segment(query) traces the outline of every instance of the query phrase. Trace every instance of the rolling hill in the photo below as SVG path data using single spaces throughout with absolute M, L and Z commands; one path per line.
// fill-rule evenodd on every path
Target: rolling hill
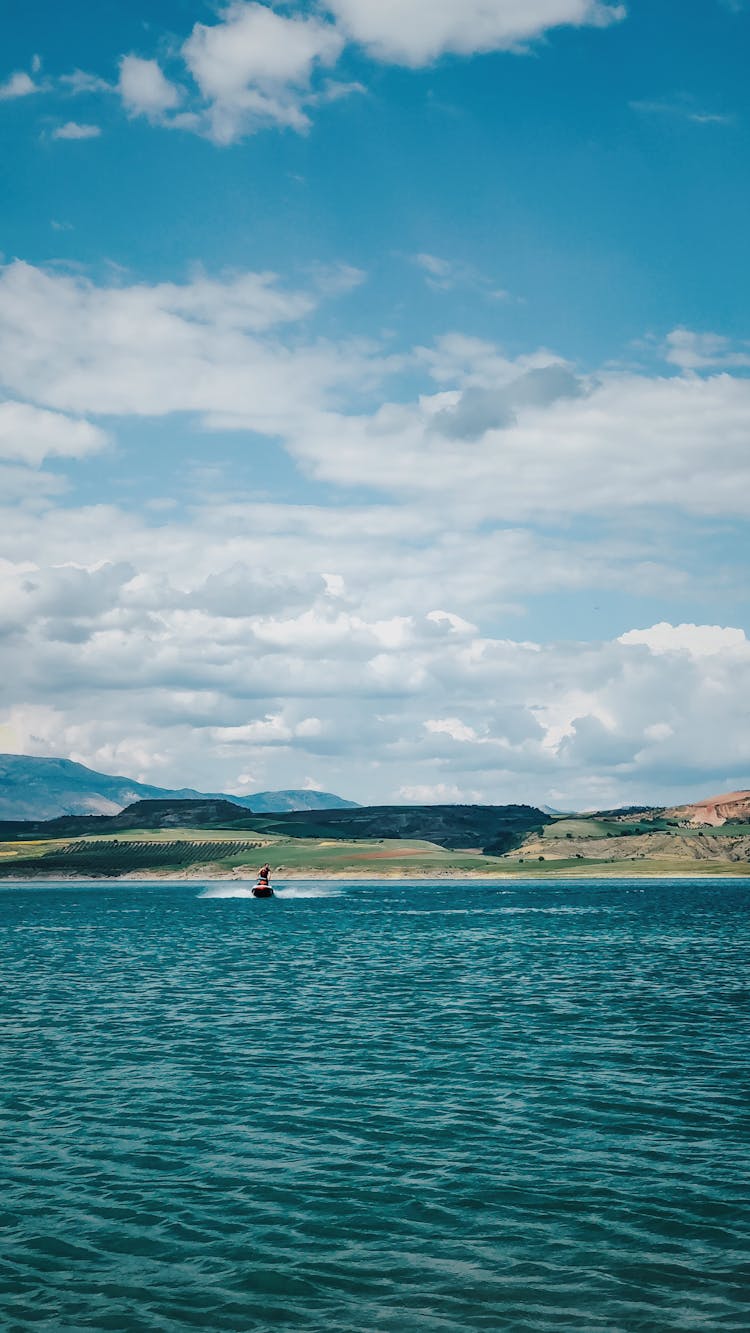
M 287 876 L 332 875 L 376 877 L 506 876 L 675 874 L 750 875 L 750 817 L 748 795 L 742 791 L 671 809 L 639 807 L 575 815 L 549 814 L 530 806 L 383 806 L 254 812 L 220 796 L 142 798 L 114 814 L 63 815 L 52 820 L 0 821 L 0 879 L 153 877 L 175 878 L 247 878 L 267 858 L 282 882 Z
M 530 806 L 429 806 L 361 807 L 337 810 L 293 811 L 264 814 L 248 811 L 225 799 L 204 797 L 197 799 L 172 798 L 139 800 L 115 815 L 65 815 L 49 821 L 0 821 L 0 840 L 29 840 L 112 836 L 135 829 L 154 830 L 173 828 L 251 830 L 268 838 L 301 839 L 325 839 L 329 841 L 418 840 L 449 849 L 508 850 L 531 832 L 541 831 L 552 819 Z
M 539 835 L 552 818 L 531 806 L 470 806 L 365 807 L 352 809 L 256 814 L 218 798 L 140 800 L 115 815 L 63 816 L 51 821 L 0 821 L 0 878 L 77 877 L 113 878 L 121 875 L 248 874 L 266 856 L 287 873 L 367 873 L 399 872 L 451 874 L 459 870 L 487 874 L 500 856 L 522 845 L 529 836 Z

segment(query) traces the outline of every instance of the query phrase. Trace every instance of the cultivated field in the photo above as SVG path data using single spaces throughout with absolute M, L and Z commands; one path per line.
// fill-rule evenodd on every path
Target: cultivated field
M 646 832 L 611 821 L 579 818 L 557 820 L 542 830 L 528 835 L 522 846 L 503 856 L 485 855 L 480 848 L 448 849 L 420 839 L 378 839 L 356 840 L 254 836 L 252 831 L 188 828 L 132 829 L 110 836 L 8 842 L 0 844 L 0 878 L 253 878 L 261 861 L 268 859 L 276 879 L 310 876 L 379 877 L 500 877 L 537 878 L 551 875 L 586 876 L 708 874 L 712 876 L 750 874 L 750 837 L 720 832 L 703 837 L 683 829 Z

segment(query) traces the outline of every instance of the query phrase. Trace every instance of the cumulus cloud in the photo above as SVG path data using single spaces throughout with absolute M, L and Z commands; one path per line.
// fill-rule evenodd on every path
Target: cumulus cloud
M 306 405 L 323 403 L 332 386 L 367 374 L 360 352 L 303 342 L 293 351 L 272 334 L 275 329 L 302 319 L 314 309 L 318 296 L 310 292 L 284 289 L 272 273 L 243 273 L 217 280 L 198 276 L 191 283 L 102 287 L 86 280 L 36 268 L 19 262 L 0 269 L 0 354 L 6 386 L 41 404 L 65 411 L 161 415 L 173 411 L 194 411 L 273 433 Z
M 213 728 L 212 737 L 222 749 L 228 746 L 239 746 L 245 749 L 249 746 L 260 745 L 265 747 L 282 745 L 287 746 L 296 738 L 308 739 L 319 736 L 323 728 L 320 719 L 313 717 L 303 718 L 296 722 L 290 722 L 281 714 L 268 714 L 264 717 L 243 725 Z
M 370 416 L 324 414 L 310 423 L 288 445 L 315 476 L 344 485 L 365 484 L 391 495 L 431 496 L 436 504 L 449 495 L 453 511 L 465 506 L 477 513 L 512 521 L 578 513 L 622 513 L 624 508 L 645 509 L 660 505 L 691 513 L 747 515 L 750 510 L 750 465 L 746 445 L 750 421 L 750 381 L 723 375 L 706 378 L 653 378 L 643 375 L 602 372 L 577 397 L 570 391 L 545 403 L 543 379 L 525 401 L 511 399 L 505 387 L 424 396 L 417 404 L 386 403 Z M 480 449 L 465 446 L 482 438 Z
M 143 115 L 152 120 L 159 120 L 168 112 L 175 110 L 179 105 L 182 98 L 182 90 L 166 78 L 158 62 L 152 59 L 144 59 L 131 54 L 121 57 L 117 90 L 128 113 L 134 116 Z
M 439 735 L 443 734 L 449 736 L 452 740 L 473 743 L 479 743 L 480 739 L 477 734 L 476 730 L 457 718 L 443 718 L 441 719 L 427 719 L 424 724 L 426 731 L 432 735 Z
M 0 459 L 17 460 L 34 466 L 51 457 L 80 458 L 103 449 L 107 442 L 107 435 L 103 430 L 87 421 L 70 417 L 23 403 L 11 401 L 0 401 Z
M 750 646 L 743 630 L 712 625 L 681 624 L 676 626 L 663 622 L 644 630 L 631 630 L 620 636 L 618 641 L 625 644 L 644 644 L 653 654 L 680 653 L 693 658 L 711 657 L 730 651 L 750 656 Z
M 375 344 L 329 344 L 284 332 L 304 320 L 324 294 L 319 290 L 285 289 L 273 274 L 241 273 L 218 279 L 200 275 L 185 284 L 101 286 L 85 279 L 14 262 L 0 271 L 0 356 L 7 395 L 65 414 L 144 415 L 195 413 L 210 429 L 253 430 L 280 438 L 294 458 L 315 477 L 342 487 L 365 487 L 400 501 L 429 502 L 436 514 L 451 511 L 502 522 L 548 521 L 577 514 L 611 514 L 665 507 L 685 514 L 746 515 L 750 506 L 750 464 L 746 444 L 750 423 L 750 378 L 723 373 L 660 376 L 604 369 L 583 377 L 546 349 L 511 360 L 491 344 L 453 335 L 412 353 L 411 364 L 429 377 L 417 400 L 391 401 L 381 392 L 380 406 L 363 414 L 354 405 L 364 385 L 371 390 L 405 361 L 387 357 Z
M 37 92 L 41 91 L 40 85 L 35 82 L 28 73 L 20 70 L 10 75 L 4 82 L 0 83 L 0 101 L 12 100 L 28 96 Z
M 289 289 L 270 274 L 197 275 L 188 283 L 107 285 L 15 263 L 0 272 L 0 358 L 8 398 L 0 407 L 0 455 L 18 476 L 46 458 L 80 458 L 107 445 L 100 418 L 192 413 L 198 426 L 270 432 L 302 466 L 342 491 L 324 504 L 273 503 L 241 494 L 196 494 L 190 514 L 166 506 L 140 515 L 112 506 L 57 507 L 42 486 L 21 513 L 4 492 L 0 538 L 0 673 L 7 687 L 2 724 L 34 752 L 75 754 L 96 765 L 132 765 L 166 784 L 225 789 L 240 771 L 266 786 L 297 786 L 304 772 L 356 799 L 393 799 L 406 789 L 587 805 L 678 797 L 689 783 L 717 789 L 746 780 L 749 643 L 737 624 L 683 624 L 684 615 L 588 643 L 536 643 L 518 618 L 530 596 L 593 590 L 678 597 L 702 582 L 675 563 L 660 528 L 640 522 L 653 505 L 670 514 L 747 514 L 750 381 L 738 373 L 580 373 L 545 348 L 514 359 L 492 344 L 454 334 L 400 358 L 424 391 L 363 410 L 359 391 L 390 372 L 379 347 L 311 342 L 305 323 L 322 291 Z M 569 528 L 579 513 L 616 521 Z
M 327 6 L 351 39 L 363 46 L 377 59 L 412 66 L 424 65 L 447 53 L 470 54 L 495 50 L 518 50 L 551 29 L 565 25 L 602 27 L 625 17 L 625 5 L 608 5 L 596 0 L 327 0 Z
M 535 643 L 484 633 L 459 617 L 459 633 L 442 613 L 422 613 L 410 586 L 390 583 L 392 616 L 378 616 L 377 592 L 355 580 L 355 609 L 342 615 L 313 582 L 305 589 L 278 583 L 274 609 L 245 596 L 237 577 L 234 600 L 205 607 L 200 593 L 210 567 L 216 578 L 240 550 L 258 580 L 284 553 L 284 541 L 266 553 L 252 526 L 199 520 L 198 529 L 176 522 L 155 532 L 113 512 L 81 514 L 38 518 L 26 540 L 30 552 L 19 559 L 12 525 L 0 565 L 0 656 L 7 685 L 2 744 L 41 753 L 74 753 L 87 762 L 132 773 L 137 753 L 139 772 L 177 785 L 189 778 L 213 789 L 226 787 L 241 768 L 261 785 L 299 785 L 299 774 L 313 769 L 330 786 L 361 799 L 462 800 L 531 800 L 583 805 L 676 797 L 699 783 L 742 785 L 746 772 L 750 722 L 744 704 L 750 682 L 750 646 L 739 628 L 661 624 L 598 643 Z M 106 530 L 114 561 L 54 560 L 66 544 L 77 558 L 99 547 Z M 358 542 L 353 535 L 336 552 L 346 570 L 357 565 Z M 322 539 L 307 545 L 308 568 L 332 553 Z M 294 548 L 285 555 L 288 577 L 300 556 Z M 300 510 L 286 517 L 290 537 Z
M 219 24 L 196 24 L 181 53 L 207 107 L 206 130 L 217 143 L 226 144 L 262 124 L 275 124 L 303 131 L 310 123 L 304 107 L 315 71 L 332 67 L 340 55 L 344 39 L 331 23 L 316 17 L 285 16 L 260 3 L 233 3 L 223 13 Z
M 62 140 L 85 140 L 99 137 L 102 131 L 100 126 L 92 124 L 83 124 L 72 121 L 68 121 L 52 131 L 52 138 Z
M 299 4 L 286 13 L 259 0 L 234 0 L 219 11 L 216 22 L 197 22 L 180 48 L 171 51 L 177 81 L 168 78 L 158 60 L 130 54 L 121 57 L 119 79 L 114 88 L 99 76 L 78 70 L 62 79 L 71 92 L 118 92 L 129 116 L 144 116 L 157 125 L 194 132 L 225 146 L 270 125 L 304 132 L 309 128 L 311 109 L 364 91 L 362 83 L 333 76 L 346 47 L 361 48 L 375 60 L 415 67 L 425 65 L 448 53 L 467 56 L 488 51 L 525 51 L 530 43 L 561 26 L 607 26 L 625 17 L 625 6 L 598 0 L 322 0 L 314 6 Z M 424 255 L 417 258 L 438 290 L 456 281 L 436 256 Z M 35 89 L 28 75 L 17 74 L 5 85 L 13 97 Z M 507 293 L 498 289 L 494 295 L 505 300 Z

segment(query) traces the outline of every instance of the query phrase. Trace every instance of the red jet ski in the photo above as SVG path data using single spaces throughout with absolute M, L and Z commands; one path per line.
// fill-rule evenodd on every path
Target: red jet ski
M 273 890 L 268 881 L 258 881 L 253 887 L 252 892 L 255 897 L 260 898 L 269 898 L 274 896 Z

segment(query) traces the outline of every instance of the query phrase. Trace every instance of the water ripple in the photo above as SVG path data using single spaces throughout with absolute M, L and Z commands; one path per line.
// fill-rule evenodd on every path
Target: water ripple
M 0 1324 L 4 1330 L 121 1330 L 128 1333 L 289 1329 L 339 1333 L 457 1333 L 506 1330 L 510 1333 L 744 1333 L 750 1324 L 748 1009 L 748 890 L 740 883 L 432 886 L 298 884 L 267 903 L 237 896 L 237 886 L 27 885 L 0 889 L 2 1092 Z

